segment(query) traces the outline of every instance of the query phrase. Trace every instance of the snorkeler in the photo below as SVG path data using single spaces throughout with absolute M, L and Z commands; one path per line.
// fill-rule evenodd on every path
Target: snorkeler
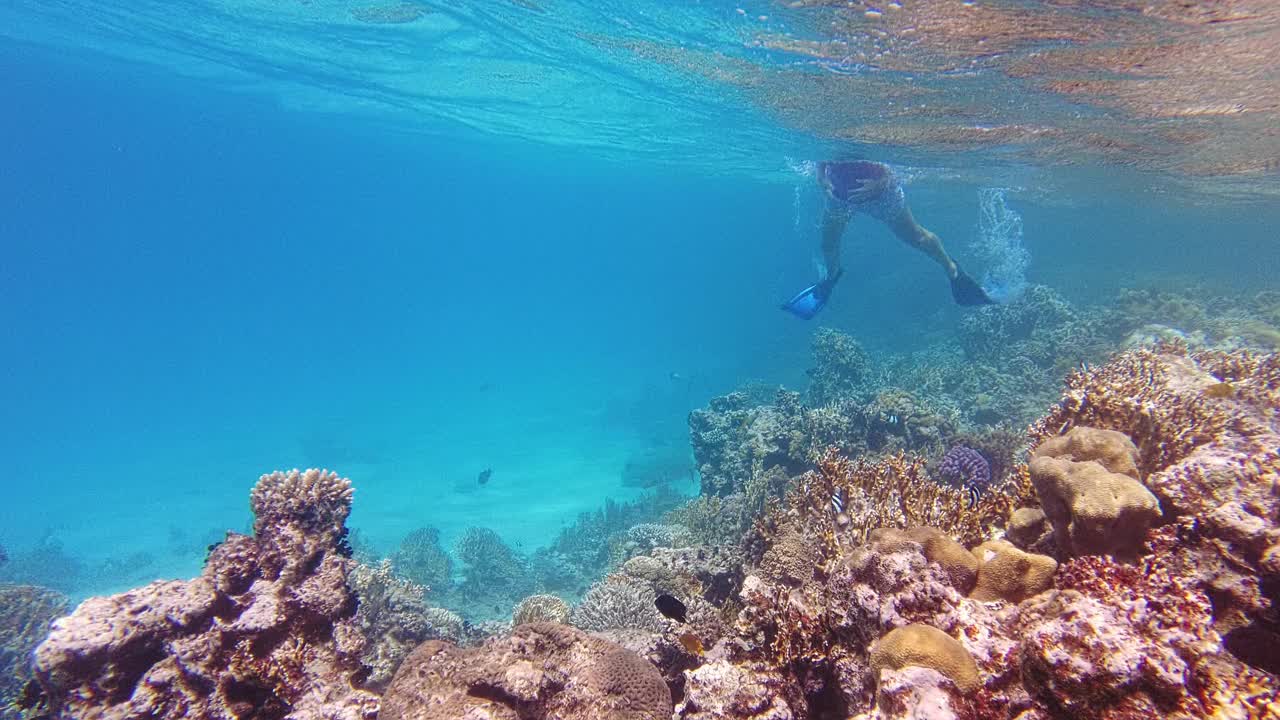
M 920 225 L 913 217 L 900 184 L 888 166 L 882 163 L 870 161 L 821 162 L 816 171 L 826 195 L 821 244 L 824 265 L 819 282 L 805 289 L 781 308 L 803 319 L 811 319 L 822 309 L 843 272 L 840 260 L 840 243 L 846 226 L 855 213 L 863 212 L 885 224 L 903 242 L 923 252 L 940 265 L 947 272 L 954 301 L 961 305 L 981 305 L 993 302 L 981 286 L 962 270 L 947 253 L 937 235 Z

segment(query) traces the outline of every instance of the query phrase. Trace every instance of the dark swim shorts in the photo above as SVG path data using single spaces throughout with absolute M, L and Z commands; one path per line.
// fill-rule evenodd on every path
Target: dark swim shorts
M 871 161 L 820 162 L 817 171 L 818 178 L 833 204 L 852 212 L 864 212 L 881 221 L 887 221 L 901 214 L 905 206 L 905 196 L 900 184 L 889 167 L 885 164 Z M 890 181 L 885 191 L 871 198 L 861 201 L 850 201 L 850 194 L 859 188 L 863 180 L 881 180 L 886 178 Z

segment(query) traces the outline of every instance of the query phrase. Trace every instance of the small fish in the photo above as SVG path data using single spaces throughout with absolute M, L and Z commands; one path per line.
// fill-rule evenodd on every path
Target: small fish
M 831 500 L 833 514 L 838 515 L 845 513 L 848 498 L 846 488 L 841 488 L 832 493 Z
M 487 483 L 490 479 L 493 472 L 492 468 L 488 468 L 479 473 L 477 480 L 479 485 L 483 485 Z
M 1220 382 L 1209 386 L 1204 389 L 1203 393 L 1206 397 L 1218 399 L 1223 399 L 1232 397 L 1235 392 L 1235 388 L 1231 383 L 1225 382 Z
M 678 638 L 682 646 L 690 653 L 699 656 L 704 655 L 704 647 L 700 639 L 694 634 L 690 632 L 679 634 Z
M 678 372 L 674 371 L 669 373 L 669 379 L 673 381 L 682 381 L 686 378 Z
M 674 597 L 666 594 L 656 596 L 655 605 L 659 612 L 666 617 L 686 624 L 687 610 L 684 604 Z
M 969 498 L 968 508 L 971 509 L 977 505 L 981 497 L 981 489 L 975 485 L 971 484 L 967 486 L 967 490 Z
M 835 523 L 837 527 L 843 528 L 847 526 L 852 522 L 847 512 L 847 507 L 848 497 L 846 488 L 841 488 L 833 492 L 831 499 L 831 505 Z

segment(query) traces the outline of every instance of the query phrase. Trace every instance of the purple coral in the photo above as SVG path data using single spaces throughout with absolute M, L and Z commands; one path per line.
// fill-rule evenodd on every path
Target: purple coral
M 939 467 L 939 473 L 947 482 L 960 487 L 974 488 L 979 491 L 989 486 L 991 481 L 991 474 L 989 462 L 977 451 L 967 446 L 954 446 L 944 456 Z

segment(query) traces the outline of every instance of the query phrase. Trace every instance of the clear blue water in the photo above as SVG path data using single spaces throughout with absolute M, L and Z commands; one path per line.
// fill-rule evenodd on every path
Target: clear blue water
M 761 47 L 759 29 L 801 35 L 817 21 L 767 3 L 581 3 L 479 3 L 480 10 L 434 2 L 411 24 L 369 24 L 352 15 L 362 5 L 338 2 L 92 3 L 15 1 L 0 9 L 0 209 L 0 474 L 0 541 L 15 554 L 51 540 L 91 566 L 146 551 L 154 560 L 142 570 L 95 577 L 76 592 L 112 591 L 150 577 L 193 575 L 208 543 L 248 522 L 247 494 L 259 474 L 278 468 L 326 466 L 352 478 L 358 490 L 352 525 L 384 552 L 414 527 L 439 526 L 448 544 L 470 525 L 486 525 L 525 550 L 541 545 L 581 512 L 636 494 L 619 479 L 625 462 L 645 449 L 687 443 L 686 412 L 750 379 L 802 387 L 814 328 L 778 312 L 776 304 L 812 280 L 819 189 L 794 167 L 849 150 L 902 166 L 916 216 L 940 233 L 962 261 L 979 232 L 979 191 L 1000 186 L 1022 218 L 1029 278 L 1083 302 L 1134 283 L 1198 283 L 1242 292 L 1271 287 L 1280 268 L 1275 174 L 1213 179 L 1097 161 L 1062 163 L 1002 151 L 850 142 L 794 119 L 780 94 L 760 95 L 773 73 L 814 71 L 803 56 Z M 960 318 L 936 269 L 873 222 L 856 220 L 845 252 L 851 272 L 820 322 L 849 331 L 874 350 L 912 349 L 948 332 Z M 809 112 L 865 116 L 887 99 L 809 94 Z M 1036 111 L 1051 119 L 1061 108 L 1047 100 Z M 744 64 L 765 79 L 742 82 Z

